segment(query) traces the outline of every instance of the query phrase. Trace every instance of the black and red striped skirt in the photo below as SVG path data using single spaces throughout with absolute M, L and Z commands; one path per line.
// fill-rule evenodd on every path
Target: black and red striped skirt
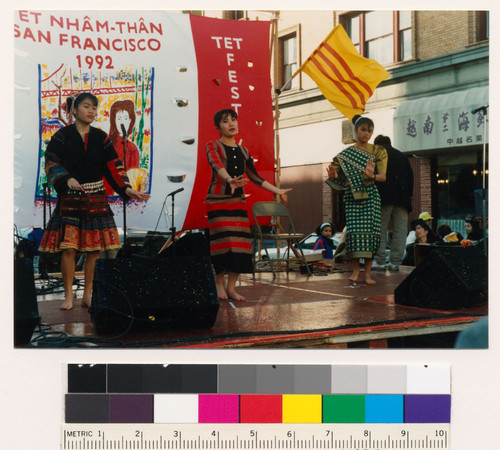
M 225 197 L 207 198 L 206 202 L 207 206 L 210 237 L 210 246 L 212 263 L 217 274 L 224 272 L 243 273 L 252 273 L 252 246 L 248 214 L 246 204 L 244 197 Z

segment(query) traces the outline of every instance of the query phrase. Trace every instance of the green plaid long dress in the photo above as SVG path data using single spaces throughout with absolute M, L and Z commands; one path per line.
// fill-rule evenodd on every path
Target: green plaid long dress
M 346 253 L 347 259 L 360 258 L 372 259 L 380 243 L 381 211 L 381 202 L 378 190 L 373 180 L 368 179 L 363 172 L 369 159 L 375 159 L 375 173 L 386 173 L 387 165 L 387 151 L 381 146 L 369 144 L 366 150 L 353 146 L 347 148 L 340 152 L 334 159 L 333 163 L 339 178 L 330 181 L 341 189 L 345 189 L 344 196 L 346 219 Z

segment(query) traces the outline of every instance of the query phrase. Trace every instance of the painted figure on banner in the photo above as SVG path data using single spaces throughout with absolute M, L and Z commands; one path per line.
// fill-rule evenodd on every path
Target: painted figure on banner
M 148 171 L 140 167 L 140 153 L 138 147 L 130 138 L 134 130 L 136 120 L 136 116 L 134 102 L 129 99 L 115 101 L 111 106 L 109 115 L 110 125 L 109 135 L 119 158 L 123 161 L 130 182 L 133 188 L 141 192 L 147 192 L 148 188 L 149 178 Z M 106 190 L 109 195 L 117 194 L 106 184 Z M 125 136 L 122 134 L 125 129 Z M 126 157 L 124 159 L 124 152 Z
M 119 158 L 107 133 L 91 125 L 96 119 L 98 103 L 97 97 L 89 92 L 80 92 L 68 97 L 66 104 L 67 109 L 74 118 L 74 122 L 58 130 L 52 137 L 46 148 L 44 165 L 47 179 L 57 193 L 57 204 L 47 225 L 39 248 L 41 252 L 61 254 L 61 269 L 64 285 L 64 301 L 60 308 L 64 310 L 73 309 L 73 282 L 75 274 L 75 258 L 77 253 L 86 253 L 84 289 L 81 307 L 90 307 L 95 263 L 101 252 L 121 248 L 120 240 L 104 188 L 103 177 L 124 199 L 147 200 L 150 196 L 132 188 L 125 172 L 122 162 Z
M 150 192 L 152 152 L 151 131 L 152 125 L 151 114 L 154 72 L 154 68 L 131 68 L 99 73 L 77 71 L 65 64 L 54 70 L 43 64 L 41 66 L 40 95 L 41 141 L 37 186 L 35 197 L 35 205 L 40 208 L 43 203 L 43 187 L 47 182 L 44 166 L 46 148 L 52 137 L 61 127 L 70 125 L 74 118 L 68 113 L 64 99 L 74 92 L 91 91 L 99 100 L 99 112 L 94 118 L 95 126 L 109 132 L 109 136 L 120 159 L 123 155 L 122 124 L 126 131 L 126 141 L 127 173 L 132 187 L 141 192 Z M 110 203 L 121 205 L 120 196 L 106 184 L 106 193 L 114 196 L 109 199 Z
M 346 214 L 345 249 L 347 259 L 352 260 L 355 267 L 349 281 L 356 282 L 361 272 L 360 259 L 364 260 L 364 282 L 371 285 L 376 283 L 371 274 L 373 258 L 380 244 L 381 210 L 381 200 L 375 182 L 386 182 L 387 153 L 384 147 L 368 143 L 374 132 L 374 122 L 370 119 L 356 114 L 352 120 L 354 125 L 355 143 L 342 151 L 334 158 L 332 164 L 328 166 L 327 170 L 329 178 L 326 182 L 334 189 L 343 190 Z
M 237 143 L 235 138 L 239 131 L 238 126 L 238 115 L 233 109 L 224 109 L 217 112 L 214 116 L 214 124 L 221 137 L 217 140 L 206 143 L 207 158 L 213 172 L 206 199 L 209 227 L 211 256 L 216 276 L 216 283 L 218 298 L 222 300 L 232 299 L 242 301 L 247 299 L 236 291 L 235 287 L 240 273 L 252 273 L 252 249 L 250 229 L 244 188 L 248 180 L 268 191 L 280 196 L 286 206 L 288 199 L 287 194 L 293 189 L 279 189 L 259 176 L 249 151 Z M 224 282 L 227 273 L 227 286 Z

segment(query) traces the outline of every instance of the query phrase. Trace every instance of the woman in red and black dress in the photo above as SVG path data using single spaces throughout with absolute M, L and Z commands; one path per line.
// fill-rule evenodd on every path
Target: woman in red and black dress
M 212 178 L 206 199 L 209 223 L 211 256 L 216 275 L 216 282 L 218 298 L 222 300 L 230 298 L 234 300 L 245 301 L 244 297 L 235 291 L 235 286 L 240 273 L 252 273 L 252 247 L 248 215 L 243 187 L 248 181 L 243 178 L 244 174 L 254 183 L 267 190 L 281 196 L 283 203 L 287 204 L 287 193 L 292 189 L 279 189 L 260 177 L 255 168 L 253 160 L 246 148 L 236 144 L 235 137 L 238 132 L 237 113 L 231 109 L 224 109 L 216 113 L 214 117 L 214 123 L 221 136 L 219 140 L 208 142 L 206 146 L 208 161 L 212 169 Z M 227 272 L 228 276 L 227 288 L 224 284 L 224 276 Z
M 95 264 L 101 251 L 120 248 L 121 244 L 111 210 L 108 205 L 103 182 L 104 176 L 116 192 L 127 199 L 145 200 L 150 197 L 131 188 L 122 163 L 118 157 L 108 136 L 104 131 L 90 126 L 96 118 L 98 99 L 90 93 L 86 92 L 67 99 L 67 110 L 74 116 L 75 122 L 58 130 L 53 136 L 47 147 L 45 155 L 45 169 L 48 179 L 58 194 L 57 205 L 47 226 L 40 247 L 40 251 L 51 253 L 61 253 L 61 270 L 64 283 L 65 297 L 61 309 L 68 310 L 73 308 L 73 292 L 72 288 L 75 271 L 75 252 L 85 252 L 87 256 L 84 270 L 85 280 L 82 307 L 91 306 L 91 295 Z

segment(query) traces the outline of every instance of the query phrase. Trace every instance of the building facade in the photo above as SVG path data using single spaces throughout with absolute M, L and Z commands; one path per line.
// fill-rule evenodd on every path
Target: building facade
M 343 206 L 341 196 L 332 192 L 324 182 L 328 163 L 342 149 L 351 129 L 344 116 L 325 99 L 315 84 L 307 75 L 300 73 L 287 84 L 290 77 L 337 24 L 342 24 L 360 53 L 381 63 L 391 76 L 380 84 L 367 104 L 365 114 L 375 122 L 374 136 L 382 134 L 392 137 L 393 145 L 409 157 L 415 176 L 414 205 L 411 219 L 423 211 L 429 211 L 438 222 L 447 221 L 460 229 L 465 217 L 483 215 L 481 198 L 488 185 L 487 164 L 487 108 L 476 110 L 488 104 L 489 62 L 489 11 L 445 11 L 240 11 L 204 12 L 213 17 L 260 20 L 273 20 L 273 57 L 272 77 L 275 88 L 282 88 L 278 103 L 279 113 L 279 151 L 280 183 L 294 188 L 289 207 L 299 230 L 308 234 L 322 221 L 333 221 L 339 231 L 343 225 Z

